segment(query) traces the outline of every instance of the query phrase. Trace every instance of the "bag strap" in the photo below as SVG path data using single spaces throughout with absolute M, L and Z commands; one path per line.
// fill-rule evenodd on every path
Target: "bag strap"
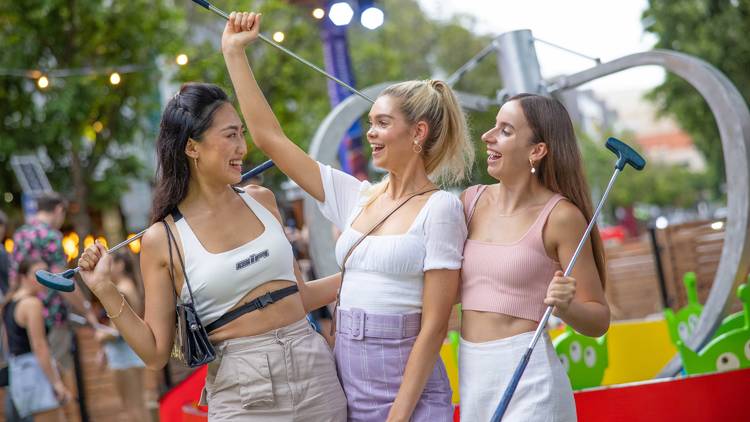
M 170 260 L 169 271 L 173 286 L 173 290 L 178 301 L 182 303 L 181 295 L 178 295 L 176 289 L 176 279 L 174 271 L 174 264 L 172 250 L 173 243 L 176 250 L 177 250 L 177 254 L 183 273 L 184 281 L 188 288 L 190 299 L 190 304 L 194 303 L 193 293 L 190 285 L 182 256 L 180 252 L 175 238 L 168 224 L 165 220 L 161 220 L 164 226 L 168 237 L 168 247 Z
M 337 315 L 337 311 L 340 301 L 340 294 L 343 286 L 345 271 L 346 273 L 346 263 L 356 247 L 367 237 L 378 228 L 393 214 L 410 200 L 415 197 L 427 193 L 438 190 L 437 188 L 430 188 L 411 194 L 393 207 L 377 222 L 368 230 L 352 245 L 342 261 L 341 272 L 341 281 L 337 293 L 332 317 L 332 321 L 330 335 L 334 335 L 336 326 Z

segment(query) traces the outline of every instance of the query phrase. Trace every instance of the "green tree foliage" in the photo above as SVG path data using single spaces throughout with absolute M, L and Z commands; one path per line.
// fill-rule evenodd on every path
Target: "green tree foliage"
M 0 6 L 0 45 L 4 46 L 0 69 L 54 69 L 88 67 L 103 69 L 98 75 L 52 78 L 50 87 L 41 91 L 30 78 L 0 77 L 0 126 L 0 192 L 18 190 L 8 166 L 10 153 L 45 151 L 50 158 L 48 173 L 55 188 L 74 197 L 81 217 L 77 229 L 87 233 L 89 209 L 104 209 L 115 205 L 133 176 L 150 179 L 154 171 L 130 152 L 133 148 L 152 152 L 160 111 L 159 84 L 165 76 L 177 85 L 190 80 L 216 83 L 232 95 L 232 89 L 219 47 L 224 20 L 190 2 L 151 1 L 107 2 L 88 0 L 32 0 L 21 3 L 4 1 Z M 382 82 L 448 76 L 491 41 L 490 37 L 471 34 L 469 18 L 459 17 L 447 22 L 430 21 L 414 0 L 387 0 L 380 3 L 386 14 L 385 25 L 372 32 L 355 23 L 349 27 L 349 44 L 358 88 Z M 288 136 L 305 149 L 320 123 L 330 111 L 326 79 L 290 57 L 260 41 L 248 48 L 248 55 L 261 86 Z M 323 57 L 318 22 L 310 16 L 310 9 L 282 0 L 268 0 L 255 3 L 263 14 L 263 33 L 270 35 L 279 30 L 285 33 L 283 45 L 322 67 Z M 457 84 L 456 89 L 492 97 L 500 85 L 494 57 L 490 56 Z M 484 159 L 484 147 L 478 137 L 493 124 L 496 108 L 483 113 L 468 114 L 480 162 Z M 139 66 L 136 72 L 122 74 L 122 82 L 116 86 L 108 84 L 108 67 L 129 64 Z M 190 63 L 176 70 L 172 61 L 177 52 L 189 55 Z M 258 164 L 267 158 L 251 146 L 247 165 Z M 286 177 L 273 170 L 266 175 L 273 187 Z M 226 11 L 242 5 L 222 0 L 213 2 Z M 487 179 L 485 165 L 479 164 L 475 180 Z M 101 122 L 103 130 L 97 133 L 93 129 L 94 122 Z
M 256 78 L 288 137 L 306 149 L 314 132 L 330 110 L 325 77 L 308 68 L 291 57 L 258 40 L 247 48 L 247 53 Z M 194 12 L 190 17 L 191 36 L 199 31 L 205 35 L 202 42 L 185 42 L 181 48 L 197 59 L 181 69 L 175 76 L 178 82 L 203 81 L 218 84 L 232 97 L 234 92 L 220 49 L 220 38 L 226 21 L 203 9 L 193 7 L 191 2 L 187 6 Z M 295 6 L 284 0 L 269 0 L 261 3 L 258 9 L 240 9 L 263 13 L 262 32 L 270 37 L 275 31 L 282 31 L 286 35 L 282 45 L 323 68 L 322 47 L 316 22 L 305 8 Z M 267 159 L 252 143 L 248 134 L 249 153 L 246 162 L 253 166 L 259 164 Z M 264 175 L 275 187 L 287 178 L 277 171 L 271 170 Z M 214 4 L 228 12 L 237 4 L 222 5 L 220 1 Z
M 50 78 L 50 86 L 44 90 L 38 89 L 33 79 L 13 76 L 0 76 L 0 161 L 1 165 L 0 191 L 16 191 L 14 179 L 9 171 L 9 154 L 43 150 L 50 159 L 47 171 L 53 187 L 74 197 L 76 228 L 83 233 L 89 233 L 89 209 L 104 209 L 116 203 L 127 188 L 128 176 L 142 176 L 142 163 L 131 154 L 136 139 L 153 135 L 141 133 L 145 117 L 159 109 L 158 97 L 154 95 L 160 76 L 155 64 L 158 56 L 170 50 L 179 38 L 176 24 L 179 15 L 171 5 L 161 1 L 133 0 L 125 2 L 90 0 L 29 0 L 21 2 L 0 1 L 0 44 L 2 48 L 0 69 L 38 69 L 44 72 L 65 69 L 92 68 L 94 74 Z M 138 65 L 137 73 L 123 73 L 121 84 L 114 86 L 109 83 L 109 68 L 124 65 Z M 94 122 L 100 122 L 102 129 L 97 133 L 93 128 Z
M 648 24 L 646 30 L 660 37 L 656 47 L 674 50 L 702 58 L 718 68 L 735 84 L 747 102 L 750 97 L 750 45 L 747 34 L 750 23 L 750 0 L 702 0 L 680 1 L 652 1 L 642 17 Z M 724 179 L 724 165 L 720 140 L 717 127 L 711 112 L 700 94 L 686 82 L 675 75 L 670 74 L 664 83 L 650 93 L 650 98 L 655 101 L 662 112 L 674 115 L 680 124 L 692 137 L 697 147 L 706 157 L 708 164 L 708 176 L 711 188 L 717 194 Z
M 386 14 L 384 25 L 376 30 L 369 30 L 354 22 L 348 28 L 349 46 L 357 88 L 363 88 L 383 82 L 446 76 L 456 70 L 491 41 L 491 37 L 475 35 L 467 29 L 473 24 L 465 17 L 457 17 L 447 23 L 429 20 L 414 0 L 387 0 L 380 3 Z M 257 79 L 287 135 L 305 150 L 319 125 L 331 109 L 327 93 L 327 82 L 326 78 L 265 43 L 257 42 L 248 47 L 247 53 Z M 263 13 L 262 33 L 271 36 L 276 30 L 285 32 L 284 46 L 324 68 L 322 47 L 317 21 L 310 16 L 310 9 L 281 0 L 267 0 L 259 4 L 257 11 Z M 204 10 L 197 9 L 197 13 L 190 12 L 192 33 L 200 32 L 206 34 L 204 41 L 184 48 L 200 59 L 192 61 L 176 75 L 178 81 L 201 80 L 216 83 L 231 93 L 232 87 L 219 48 L 219 42 L 224 22 Z M 471 93 L 493 96 L 500 83 L 494 57 L 490 56 L 459 82 L 456 88 Z M 478 149 L 484 158 L 484 148 L 478 138 L 494 121 L 495 109 L 485 113 L 469 113 L 470 127 Z M 249 163 L 258 164 L 267 158 L 250 144 Z M 266 173 L 266 179 L 276 186 L 287 177 L 273 170 Z M 486 166 L 480 166 L 475 179 L 486 178 Z M 218 7 L 230 12 L 234 5 L 215 2 Z M 365 147 L 365 154 L 369 155 L 369 148 Z
M 618 207 L 627 207 L 637 203 L 668 207 L 692 208 L 701 200 L 705 199 L 704 194 L 709 188 L 709 182 L 704 174 L 692 172 L 687 167 L 653 163 L 649 162 L 643 171 L 635 171 L 631 168 L 626 168 L 618 178 L 617 182 L 611 191 L 605 206 L 605 216 L 612 215 L 612 211 Z M 627 141 L 633 138 L 632 134 L 626 133 L 617 135 L 607 134 L 601 139 L 594 139 L 581 131 L 577 131 L 586 176 L 595 200 L 599 200 L 613 173 L 616 156 L 604 146 L 604 140 L 611 135 Z

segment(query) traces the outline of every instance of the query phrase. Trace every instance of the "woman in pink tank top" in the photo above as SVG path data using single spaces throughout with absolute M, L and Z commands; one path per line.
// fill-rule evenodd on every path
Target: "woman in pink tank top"
M 489 186 L 472 186 L 462 194 L 469 232 L 465 247 L 462 274 L 462 333 L 459 363 L 462 420 L 485 421 L 490 419 L 547 306 L 555 306 L 554 314 L 580 333 L 591 336 L 601 336 L 608 330 L 610 316 L 604 293 L 605 269 L 602 242 L 595 227 L 569 278 L 563 277 L 562 269 L 567 266 L 592 215 L 592 205 L 571 120 L 563 105 L 557 100 L 535 95 L 522 94 L 507 100 L 498 113 L 495 126 L 481 137 L 487 147 L 488 174 L 500 182 Z M 546 333 L 537 345 L 505 416 L 507 421 L 568 421 L 576 419 L 572 390 L 564 369 L 555 352 Z

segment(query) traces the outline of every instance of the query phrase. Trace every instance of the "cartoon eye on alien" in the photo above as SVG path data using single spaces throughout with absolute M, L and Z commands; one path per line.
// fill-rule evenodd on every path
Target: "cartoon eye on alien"
M 738 328 L 731 329 L 715 337 L 701 350 L 697 352 L 689 348 L 681 341 L 677 341 L 677 347 L 682 359 L 685 372 L 689 374 L 697 374 L 726 371 L 745 368 L 750 368 L 750 287 L 744 283 L 737 288 L 737 295 L 743 304 L 744 324 Z
M 553 343 L 557 354 L 570 379 L 572 388 L 576 390 L 600 386 L 608 365 L 608 357 L 606 335 L 599 338 L 587 337 L 576 332 L 571 327 L 566 327 L 565 331 L 556 338 Z

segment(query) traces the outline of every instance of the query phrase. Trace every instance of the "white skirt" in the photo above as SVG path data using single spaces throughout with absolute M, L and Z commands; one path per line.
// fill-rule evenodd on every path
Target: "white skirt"
M 483 343 L 472 343 L 461 338 L 459 353 L 460 412 L 462 422 L 484 422 L 490 420 L 517 366 L 528 347 L 534 333 L 528 332 L 507 338 Z M 546 332 L 538 341 L 503 419 L 507 422 L 517 421 L 528 422 L 565 422 L 577 420 L 572 388 L 567 375 L 555 351 Z

